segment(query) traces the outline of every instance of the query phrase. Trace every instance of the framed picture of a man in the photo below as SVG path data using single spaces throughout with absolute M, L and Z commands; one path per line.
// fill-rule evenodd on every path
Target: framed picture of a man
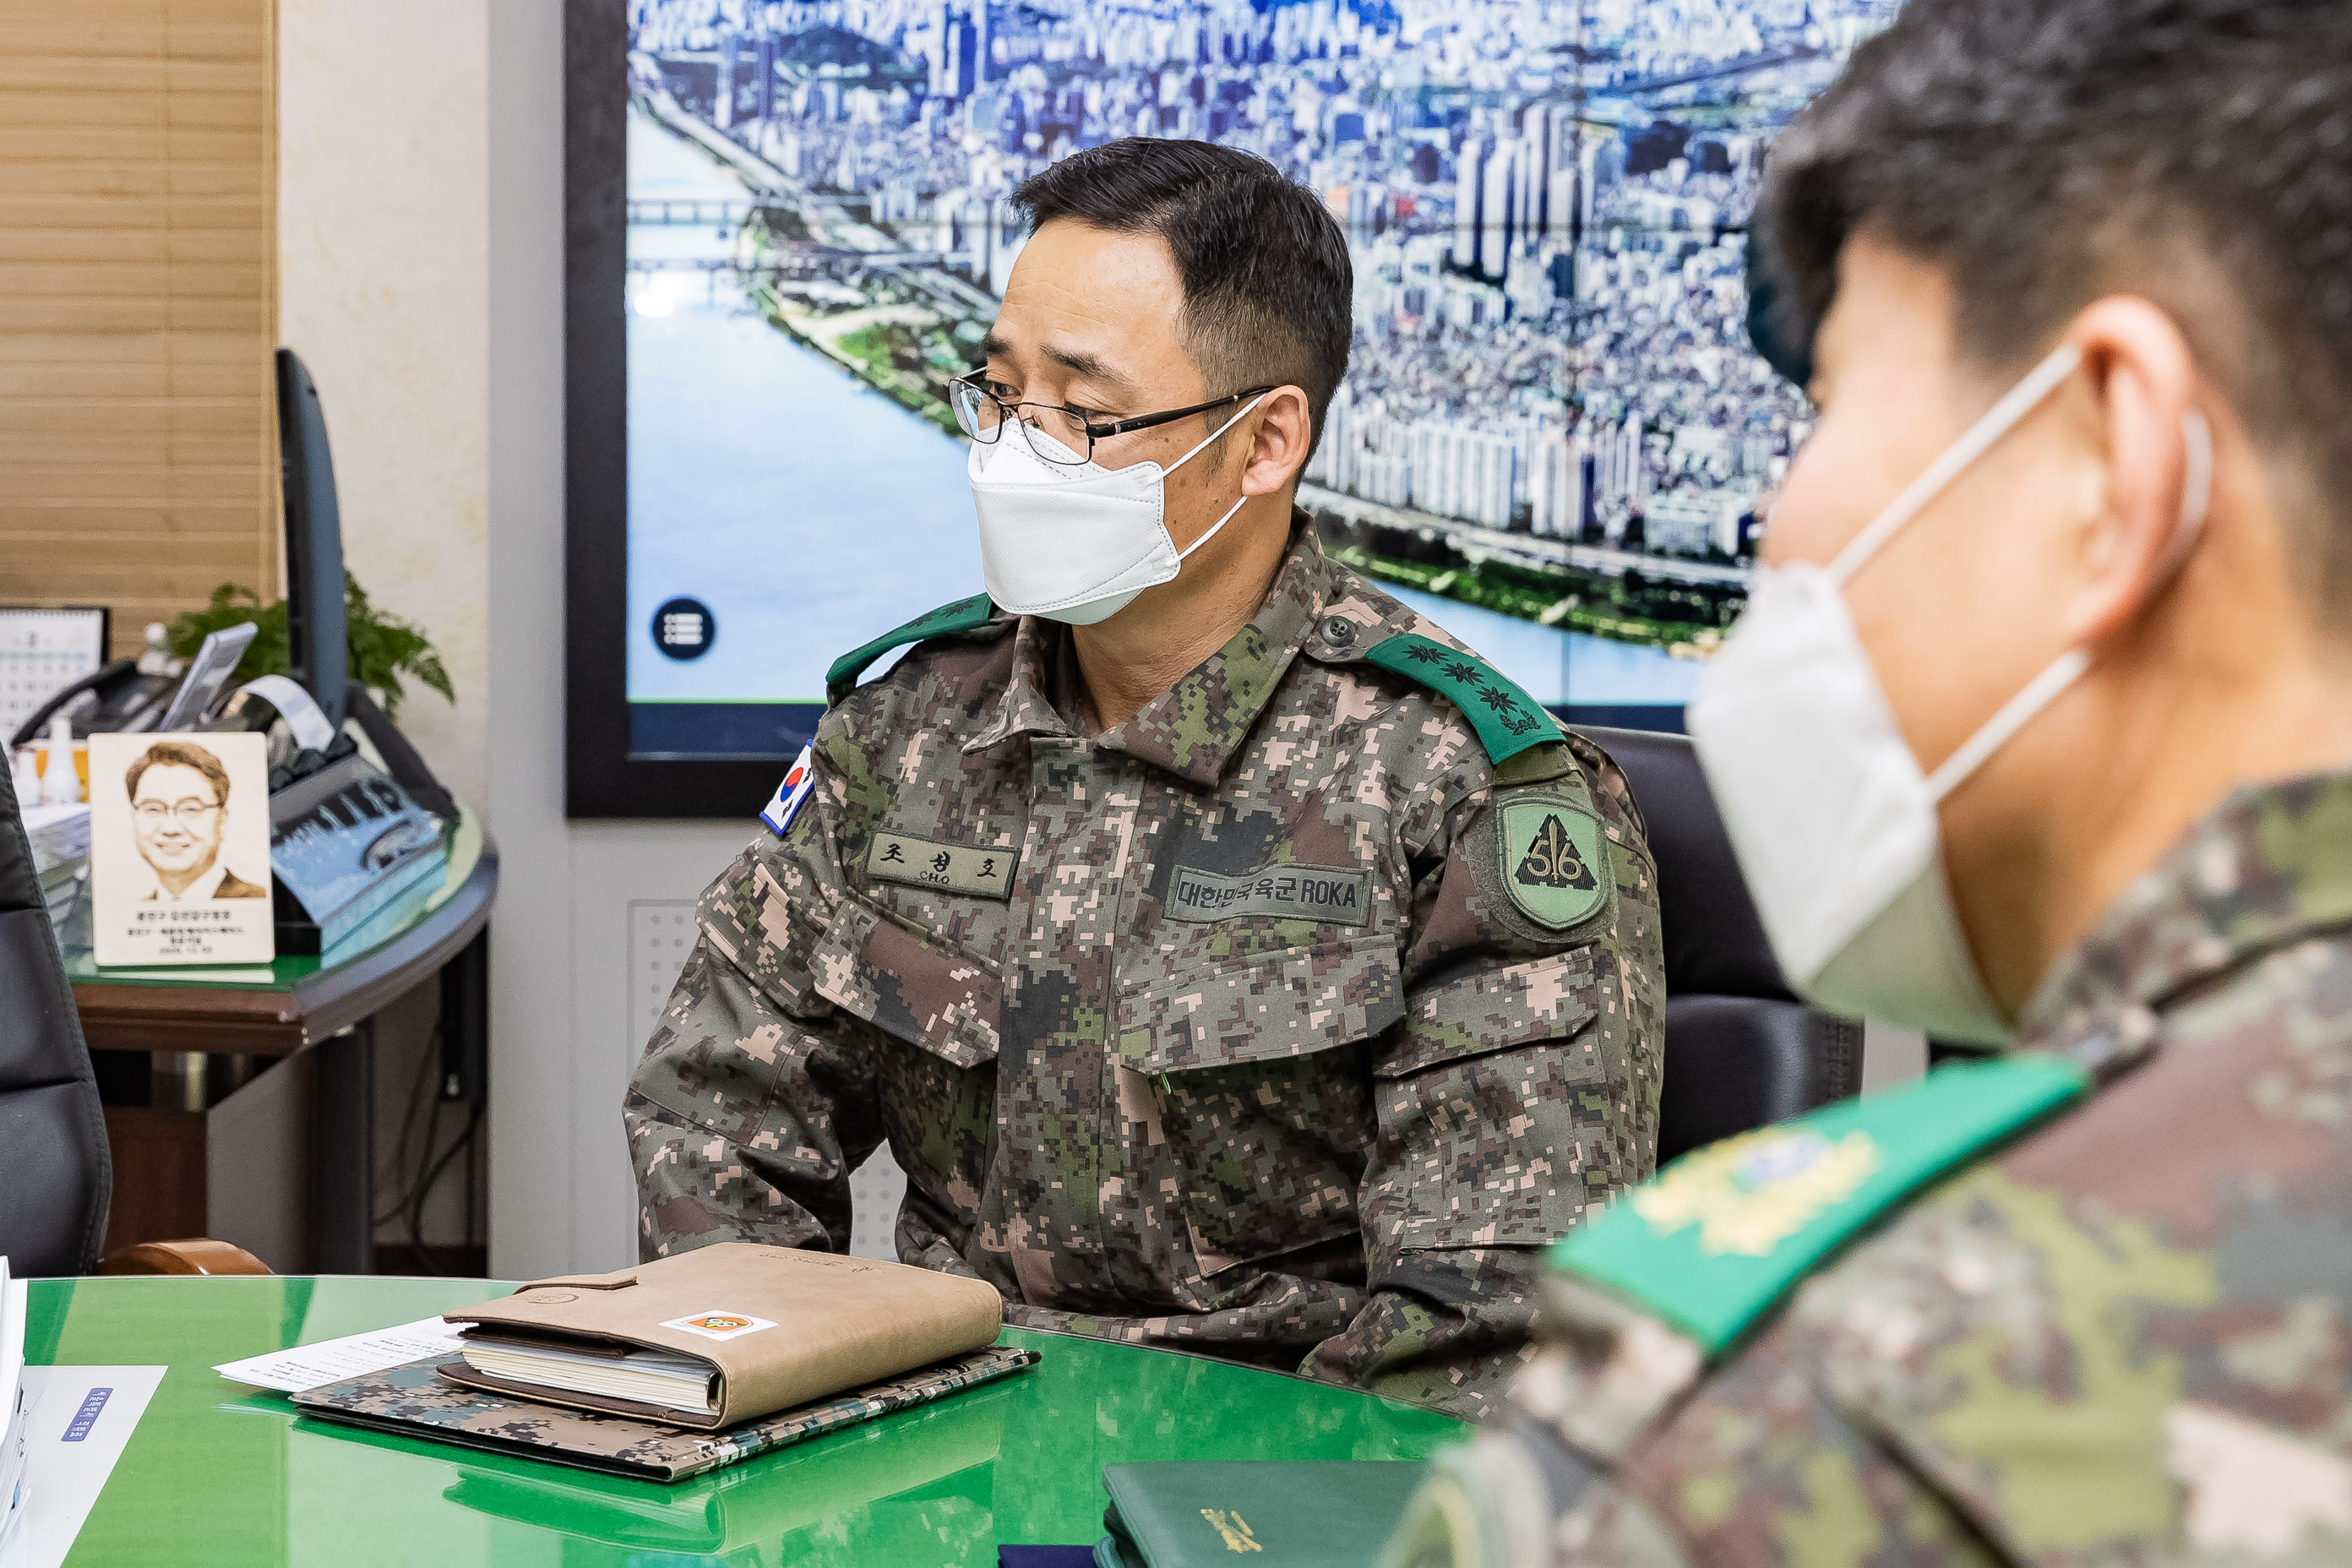
M 98 735 L 91 738 L 92 879 L 94 955 L 100 965 L 246 963 L 273 959 L 266 739 L 257 733 Z

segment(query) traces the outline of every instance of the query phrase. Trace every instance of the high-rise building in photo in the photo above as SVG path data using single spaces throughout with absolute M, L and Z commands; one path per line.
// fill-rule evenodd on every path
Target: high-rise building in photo
M 1466 272 L 1478 269 L 1480 263 L 1480 237 L 1487 183 L 1486 172 L 1490 153 L 1490 143 L 1481 136 L 1472 136 L 1456 152 L 1456 177 L 1454 202 L 1454 241 L 1451 254 L 1454 266 Z

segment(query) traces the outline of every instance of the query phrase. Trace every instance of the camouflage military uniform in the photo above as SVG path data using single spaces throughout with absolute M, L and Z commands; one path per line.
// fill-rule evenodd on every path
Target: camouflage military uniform
M 816 737 L 816 787 L 782 840 L 763 832 L 700 900 L 700 934 L 625 1102 L 646 1258 L 732 1238 L 847 1248 L 850 1172 L 886 1141 L 909 1179 L 896 1238 L 904 1261 L 979 1275 L 1003 1292 L 1009 1321 L 1221 1353 L 1476 1414 L 1521 1357 L 1542 1245 L 1654 1167 L 1664 1014 L 1654 870 L 1623 775 L 1411 612 L 1327 559 L 1303 519 L 1259 614 L 1226 645 L 1126 723 L 1091 739 L 1072 721 L 1073 658 L 1065 627 L 1002 615 L 918 647 L 888 675 L 835 700 Z M 1575 862 L 1559 824 L 1581 825 L 1600 874 L 1588 915 L 1553 930 L 1543 899 L 1505 889 L 1503 870 Z M 1423 688 L 1449 683 L 1481 712 L 1548 737 L 1496 764 L 1463 709 Z M 1413 679 L 1369 660 L 1385 642 L 1435 667 Z
M 1510 1396 L 1527 1419 L 1512 1439 L 1480 1440 L 1465 1489 L 1507 1512 L 1508 1495 L 1550 1497 L 1513 1552 L 1401 1549 L 1401 1561 L 1639 1564 L 2352 1563 L 2352 774 L 2238 791 L 2127 892 L 2039 991 L 2021 1034 L 2032 1056 L 1960 1072 L 2089 1069 L 2090 1091 L 1989 1155 L 1979 1152 L 1811 1278 L 1715 1363 L 1665 1320 L 1567 1275 L 1548 1288 L 1546 1350 Z M 1680 1163 L 1629 1205 L 1674 1184 Z

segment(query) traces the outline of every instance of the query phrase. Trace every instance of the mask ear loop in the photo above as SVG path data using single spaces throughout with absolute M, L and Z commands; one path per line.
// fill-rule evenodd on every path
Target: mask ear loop
M 1825 570 L 1831 583 L 1841 585 L 1896 531 L 2074 372 L 2082 361 L 2079 349 L 2069 343 L 2057 349 L 1991 407 L 1841 551 Z
M 1220 437 L 1262 402 L 1266 395 L 1262 394 L 1237 412 L 1234 416 L 1164 470 L 1163 477 L 1180 468 L 1194 455 Z M 1207 542 L 1241 510 L 1248 498 L 1245 493 L 1207 531 L 1178 554 L 1180 563 Z
M 2187 453 L 2181 512 L 2165 559 L 2159 568 L 2157 580 L 2158 586 L 2167 585 L 2185 564 L 2188 556 L 2201 533 L 2210 504 L 2213 454 L 2210 425 L 2201 412 L 2192 410 L 2182 417 Z
M 1215 535 L 1241 509 L 1248 498 L 1244 495 L 1207 531 L 1178 554 L 1179 563 L 1185 560 Z
M 2088 650 L 2077 648 L 2062 655 L 2008 702 L 1926 780 L 1930 797 L 1938 803 L 2085 672 L 2092 662 Z M 2154 586 L 2159 590 L 2176 576 L 2202 530 L 2210 502 L 2212 455 L 2210 427 L 2201 414 L 2193 411 L 2183 417 L 2183 436 L 2189 452 L 2179 520 Z

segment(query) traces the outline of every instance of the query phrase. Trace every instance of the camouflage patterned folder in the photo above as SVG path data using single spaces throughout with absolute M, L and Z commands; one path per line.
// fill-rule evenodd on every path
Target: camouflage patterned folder
M 689 1431 L 634 1419 L 569 1409 L 467 1388 L 436 1374 L 437 1358 L 429 1358 L 363 1377 L 310 1389 L 290 1396 L 302 1414 L 394 1433 L 661 1481 L 677 1481 L 882 1415 L 923 1404 L 1021 1371 L 1040 1359 L 1035 1351 L 1000 1345 L 941 1362 L 899 1376 L 714 1433 Z

